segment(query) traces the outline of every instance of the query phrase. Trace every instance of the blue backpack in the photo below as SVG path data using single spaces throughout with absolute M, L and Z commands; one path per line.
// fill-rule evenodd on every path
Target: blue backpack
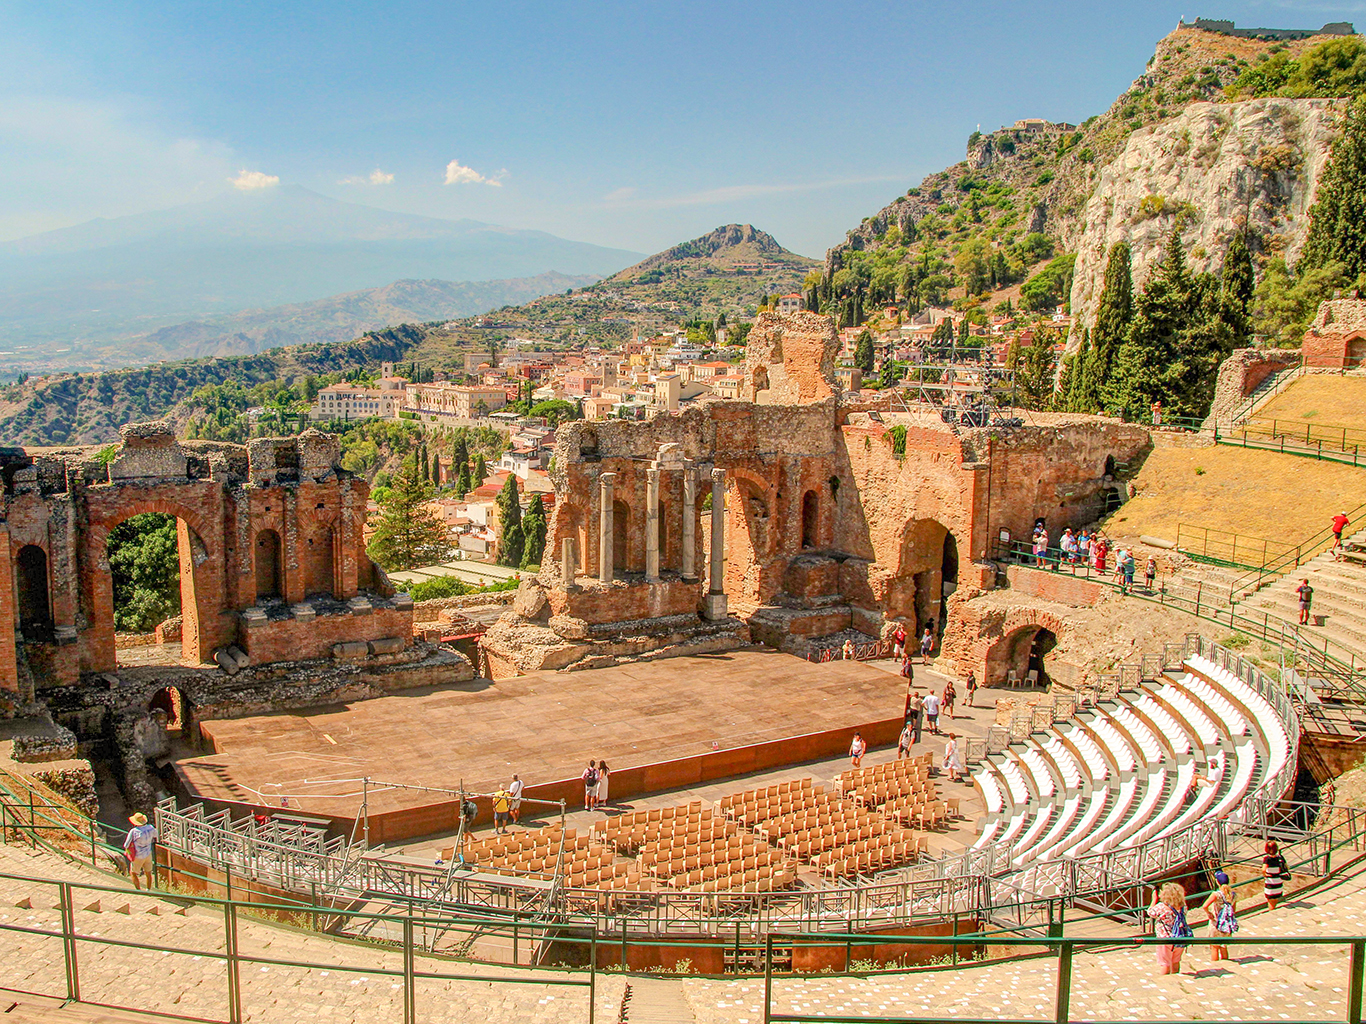
M 1224 899 L 1216 913 L 1215 926 L 1219 932 L 1230 935 L 1238 931 L 1239 927 L 1233 905 Z
M 1174 939 L 1188 939 L 1193 938 L 1194 934 L 1187 921 L 1184 910 L 1178 909 L 1174 909 L 1174 915 L 1171 930 L 1171 937 Z

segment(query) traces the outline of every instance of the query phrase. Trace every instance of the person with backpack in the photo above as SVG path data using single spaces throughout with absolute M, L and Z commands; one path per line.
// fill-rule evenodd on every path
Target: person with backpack
M 591 759 L 582 775 L 585 791 L 585 809 L 590 811 L 594 809 L 596 803 L 599 775 L 596 763 Z
M 1236 916 L 1236 896 L 1230 884 L 1228 875 L 1222 871 L 1216 871 L 1215 878 L 1217 888 L 1204 903 L 1203 908 L 1214 933 L 1222 937 L 1231 937 L 1239 928 Z M 1210 949 L 1212 962 L 1228 959 L 1228 946 L 1212 945 Z
M 1279 851 L 1276 841 L 1267 841 L 1264 847 L 1263 867 L 1264 891 L 1268 910 L 1274 910 L 1283 893 L 1284 882 L 1289 875 L 1288 865 Z
M 1193 938 L 1193 933 L 1186 919 L 1186 904 L 1184 891 L 1180 885 L 1170 882 L 1163 885 L 1157 894 L 1153 904 L 1147 911 L 1148 916 L 1154 919 L 1156 938 L 1164 941 L 1157 944 L 1157 961 L 1160 974 L 1179 974 L 1185 943 L 1177 940 Z

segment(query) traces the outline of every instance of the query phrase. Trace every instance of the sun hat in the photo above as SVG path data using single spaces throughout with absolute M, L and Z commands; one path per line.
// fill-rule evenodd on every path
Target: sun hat
M 148 823 L 147 817 L 142 812 L 137 812 L 130 816 L 128 820 L 135 826 L 142 826 Z

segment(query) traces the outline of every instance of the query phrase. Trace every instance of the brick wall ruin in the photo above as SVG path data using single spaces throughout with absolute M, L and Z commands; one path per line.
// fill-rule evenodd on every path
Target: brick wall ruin
M 832 378 L 835 333 L 829 319 L 809 314 L 762 314 L 752 333 L 745 370 L 752 402 L 711 402 L 644 422 L 614 421 L 565 425 L 558 434 L 554 471 L 557 499 L 549 527 L 544 568 L 483 640 L 493 674 L 610 662 L 614 657 L 687 651 L 749 636 L 800 653 L 809 639 L 853 628 L 876 637 L 891 618 L 919 628 L 944 622 L 944 601 L 970 563 L 984 560 L 1001 534 L 1027 539 L 1037 516 L 1055 533 L 1095 521 L 1115 499 L 1114 465 L 1135 462 L 1151 445 L 1146 429 L 1093 417 L 1035 413 L 1029 426 L 965 429 L 928 416 L 836 397 Z M 713 508 L 725 508 L 719 525 L 705 505 L 710 494 Z

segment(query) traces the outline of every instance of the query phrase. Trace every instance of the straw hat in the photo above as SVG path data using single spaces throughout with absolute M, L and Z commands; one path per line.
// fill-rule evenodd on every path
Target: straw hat
M 129 821 L 135 826 L 142 826 L 147 824 L 148 820 L 144 813 L 138 812 L 130 816 Z

